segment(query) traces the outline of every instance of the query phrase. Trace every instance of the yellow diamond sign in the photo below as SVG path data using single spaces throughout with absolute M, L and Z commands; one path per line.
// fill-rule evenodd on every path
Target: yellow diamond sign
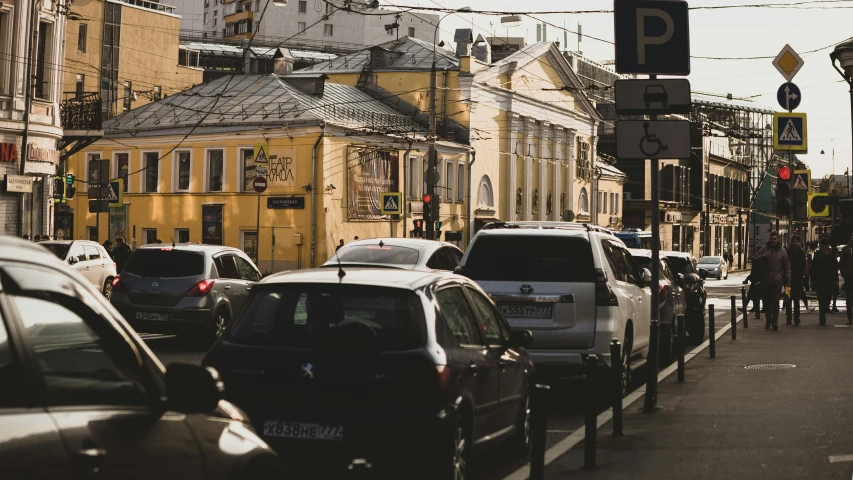
M 777 56 L 773 62 L 773 64 L 780 73 L 785 78 L 787 82 L 791 82 L 792 80 L 804 63 L 802 59 L 793 49 L 793 48 L 786 44 L 782 51 Z

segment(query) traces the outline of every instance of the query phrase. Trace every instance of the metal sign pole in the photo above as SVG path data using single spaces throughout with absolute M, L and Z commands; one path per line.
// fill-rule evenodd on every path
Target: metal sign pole
M 654 411 L 657 399 L 657 381 L 659 334 L 659 302 L 660 240 L 659 177 L 659 161 L 656 155 L 650 159 L 651 163 L 651 224 L 652 236 L 651 283 L 650 288 L 651 292 L 650 313 L 651 324 L 650 329 L 650 350 L 648 359 L 650 371 L 648 377 L 644 406 L 644 412 Z M 651 122 L 657 120 L 657 115 L 650 115 Z M 650 75 L 650 79 L 656 79 L 657 75 Z

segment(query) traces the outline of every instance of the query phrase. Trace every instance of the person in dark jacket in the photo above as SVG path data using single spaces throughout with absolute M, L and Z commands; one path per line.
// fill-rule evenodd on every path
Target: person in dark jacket
M 124 268 L 124 267 L 132 252 L 131 248 L 126 244 L 123 237 L 116 237 L 116 245 L 113 251 L 113 258 L 116 264 L 116 268 L 118 273 L 120 274 Z
M 787 251 L 790 263 L 791 273 L 791 285 L 789 301 L 787 302 L 786 313 L 786 324 L 791 325 L 792 321 L 792 316 L 795 327 L 800 325 L 800 301 L 805 295 L 803 279 L 809 274 L 806 253 L 802 246 L 800 235 L 793 235 L 791 239 L 791 244 Z
M 850 241 L 842 250 L 840 261 L 840 269 L 844 282 L 845 297 L 847 306 L 846 309 L 848 324 L 853 324 L 853 234 L 851 234 Z
M 836 281 L 835 285 L 835 289 L 832 296 L 832 307 L 831 311 L 834 313 L 840 313 L 840 311 L 837 307 L 837 300 L 840 293 L 838 282 Z M 837 248 L 837 243 L 833 241 L 830 244 L 830 246 L 832 255 L 839 260 L 840 254 Z
M 812 264 L 811 275 L 812 284 L 817 294 L 820 314 L 819 323 L 822 327 L 826 325 L 826 314 L 830 312 L 830 304 L 835 291 L 838 287 L 838 274 L 839 268 L 838 261 L 832 250 L 828 240 L 823 238 L 820 242 L 820 247 Z
M 753 261 L 751 271 L 750 273 L 742 283 L 745 285 L 751 282 L 751 285 L 747 293 L 746 302 L 744 306 L 737 309 L 746 314 L 748 314 L 746 309 L 751 301 L 753 304 L 753 308 L 748 312 L 756 314 L 756 318 L 760 318 L 761 289 L 761 285 L 759 281 L 760 276 L 759 265 L 760 262 Z
M 767 244 L 753 260 L 760 263 L 762 290 L 762 295 L 765 311 L 766 322 L 765 329 L 778 330 L 779 301 L 783 288 L 788 289 L 790 285 L 791 273 L 790 263 L 785 249 L 781 247 L 778 232 L 772 231 Z

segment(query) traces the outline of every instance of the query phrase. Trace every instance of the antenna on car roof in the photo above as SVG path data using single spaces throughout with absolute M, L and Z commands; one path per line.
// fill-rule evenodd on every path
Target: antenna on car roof
M 383 239 L 382 241 L 381 238 L 379 244 L 380 248 L 384 247 L 385 243 L 384 245 Z
M 337 248 L 334 254 L 338 264 L 339 269 L 338 272 L 337 276 L 339 277 L 339 283 L 341 283 L 346 273 L 343 269 L 341 263 L 338 252 Z M 331 244 L 334 245 L 334 237 L 330 232 L 330 238 L 332 242 Z
M 172 242 L 172 246 L 174 249 L 175 245 L 176 247 L 174 239 L 171 236 L 169 237 Z

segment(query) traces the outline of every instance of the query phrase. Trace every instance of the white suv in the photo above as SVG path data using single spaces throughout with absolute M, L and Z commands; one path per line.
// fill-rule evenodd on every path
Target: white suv
M 558 367 L 560 371 L 580 371 L 585 354 L 596 354 L 609 367 L 611 363 L 609 342 L 616 337 L 623 345 L 624 382 L 629 381 L 631 361 L 645 359 L 649 349 L 651 297 L 649 286 L 651 275 L 647 269 L 639 269 L 622 241 L 603 228 L 570 222 L 527 222 L 511 223 L 495 222 L 479 231 L 468 248 L 457 271 L 476 281 L 491 296 L 512 327 L 534 331 L 534 343 L 527 349 L 538 368 Z
M 55 240 L 38 242 L 38 245 L 45 247 L 60 259 L 68 264 L 70 268 L 76 270 L 104 294 L 106 298 L 110 299 L 112 292 L 112 281 L 117 275 L 116 264 L 104 247 L 96 242 L 84 240 Z

